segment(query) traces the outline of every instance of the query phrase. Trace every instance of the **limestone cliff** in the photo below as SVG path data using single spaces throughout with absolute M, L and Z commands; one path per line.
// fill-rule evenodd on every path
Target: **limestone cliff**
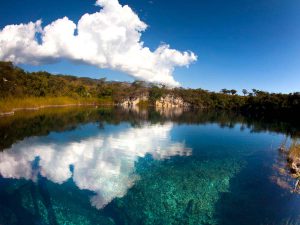
M 118 104 L 124 107 L 132 107 L 137 106 L 140 102 L 144 101 L 148 101 L 149 97 L 147 94 L 143 94 L 145 95 L 142 95 L 131 97 L 125 99 L 120 103 Z
M 190 107 L 190 104 L 186 102 L 180 97 L 172 95 L 171 96 L 170 94 L 165 96 L 160 98 L 161 99 L 156 100 L 155 105 L 155 107 L 160 108 L 186 108 Z
M 189 108 L 191 105 L 183 100 L 183 98 L 173 95 L 169 94 L 165 96 L 164 96 L 153 102 L 153 105 L 157 108 Z M 149 94 L 142 94 L 140 95 L 129 97 L 120 102 L 119 105 L 125 107 L 129 107 L 131 108 L 137 106 L 141 101 L 148 102 L 149 100 Z

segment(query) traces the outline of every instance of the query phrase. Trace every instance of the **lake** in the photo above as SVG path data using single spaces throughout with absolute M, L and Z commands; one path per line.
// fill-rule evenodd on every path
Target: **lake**
M 145 225 L 226 224 L 230 225 L 255 224 L 300 224 L 300 196 L 292 191 L 296 181 L 284 172 L 286 161 L 278 150 L 282 143 L 290 143 L 300 134 L 299 128 L 292 123 L 273 120 L 248 118 L 233 112 L 186 111 L 178 109 L 169 110 L 104 108 L 61 108 L 27 112 L 18 112 L 13 116 L 0 118 L 0 224 L 56 224 Z

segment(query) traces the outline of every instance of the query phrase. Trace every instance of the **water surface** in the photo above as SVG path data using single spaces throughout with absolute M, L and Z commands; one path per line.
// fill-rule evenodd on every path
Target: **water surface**
M 215 112 L 184 112 L 180 109 L 171 111 L 77 108 L 73 109 L 51 109 L 28 113 L 19 113 L 13 117 L 0 117 L 0 195 L 0 224 L 82 224 L 125 225 L 157 224 L 161 225 L 186 224 L 299 224 L 300 197 L 280 182 L 283 178 L 292 187 L 294 180 L 280 177 L 276 168 L 279 156 L 278 147 L 284 141 L 296 137 L 300 130 L 292 124 L 271 120 L 256 120 L 244 117 L 235 113 Z

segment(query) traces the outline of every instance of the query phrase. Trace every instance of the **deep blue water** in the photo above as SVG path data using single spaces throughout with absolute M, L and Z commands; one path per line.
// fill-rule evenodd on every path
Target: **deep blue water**
M 89 109 L 78 112 L 42 112 L 26 117 L 20 115 L 15 118 L 0 118 L 0 133 L 3 151 L 0 152 L 0 224 L 75 224 L 128 225 L 157 224 L 161 225 L 182 224 L 300 224 L 300 197 L 280 183 L 284 176 L 279 176 L 276 166 L 280 157 L 277 149 L 286 140 L 291 141 L 288 127 L 283 128 L 269 123 L 257 122 L 224 114 L 209 117 L 209 112 L 194 112 L 195 118 L 185 117 L 185 112 L 170 116 L 154 113 L 121 112 Z M 293 179 L 287 179 L 289 185 L 293 186 Z

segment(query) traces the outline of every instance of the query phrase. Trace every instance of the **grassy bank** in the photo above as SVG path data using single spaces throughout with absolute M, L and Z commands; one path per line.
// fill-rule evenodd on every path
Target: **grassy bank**
M 77 105 L 112 105 L 113 103 L 112 99 L 110 98 L 81 98 L 61 97 L 29 97 L 25 98 L 8 98 L 0 99 L 0 114 L 14 112 L 14 111 L 23 110 L 33 110 L 41 108 L 50 107 L 57 107 Z

